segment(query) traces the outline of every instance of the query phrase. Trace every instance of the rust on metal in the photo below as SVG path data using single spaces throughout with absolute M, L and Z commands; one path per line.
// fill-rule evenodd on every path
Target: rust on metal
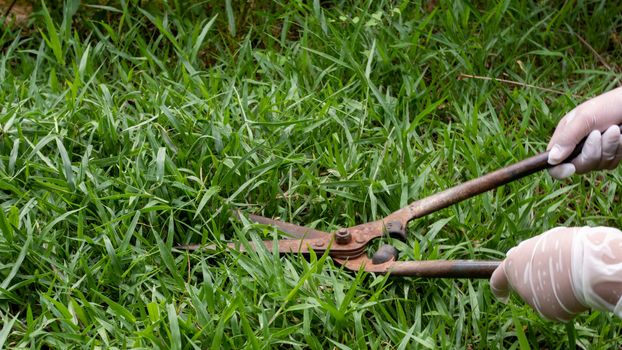
M 387 223 L 395 221 L 400 222 L 405 228 L 409 221 L 432 213 L 467 199 L 532 174 L 550 167 L 548 163 L 548 151 L 526 159 L 501 169 L 497 170 L 475 179 L 463 183 L 440 192 L 416 201 L 407 206 L 392 213 L 383 219 Z
M 365 256 L 359 256 L 359 257 L 347 259 L 335 259 L 342 265 L 348 269 L 354 271 L 358 271 L 362 268 L 366 271 L 381 274 L 390 274 L 394 276 L 432 278 L 490 278 L 493 272 L 499 265 L 501 261 L 473 260 L 434 260 L 412 261 L 398 261 L 392 260 L 378 264 L 374 264 L 370 259 Z
M 344 228 L 345 229 L 339 229 L 335 234 L 335 242 L 340 245 L 348 244 L 352 240 L 352 236 L 348 230 Z
M 301 226 L 290 223 L 268 218 L 262 216 L 251 214 L 247 214 L 248 218 L 252 221 L 261 224 L 273 226 L 286 233 L 289 237 L 286 238 L 309 239 L 324 238 L 328 233 L 314 229 L 303 226 Z M 238 216 L 242 214 L 237 213 Z

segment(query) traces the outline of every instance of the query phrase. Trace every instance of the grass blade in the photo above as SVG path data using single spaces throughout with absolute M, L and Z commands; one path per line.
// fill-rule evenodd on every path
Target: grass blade
M 2 323 L 5 323 L 1 331 L 0 329 L 0 349 L 4 349 L 4 345 L 11 334 L 11 331 L 15 322 L 18 318 L 19 315 L 17 315 L 10 320 L 6 320 Z
M 30 248 L 30 245 L 32 241 L 32 236 L 28 234 L 28 238 L 22 247 L 18 256 L 16 260 L 13 262 L 12 267 L 8 275 L 0 285 L 0 289 L 6 290 L 9 286 L 19 270 Z
M 170 329 L 170 348 L 176 350 L 180 350 L 182 347 L 182 343 L 180 331 L 178 322 L 178 318 L 177 313 L 173 304 L 167 304 L 167 311 Z
M 62 161 L 64 174 L 67 181 L 69 187 L 71 191 L 75 191 L 75 184 L 72 167 L 70 159 L 68 154 L 62 142 L 59 138 L 56 138 L 57 145 Z

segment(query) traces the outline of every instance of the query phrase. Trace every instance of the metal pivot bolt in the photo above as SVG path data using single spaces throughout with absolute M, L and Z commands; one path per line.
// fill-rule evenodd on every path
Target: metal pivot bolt
M 337 244 L 344 245 L 350 243 L 350 242 L 352 238 L 350 233 L 349 233 L 347 229 L 339 229 L 335 234 L 335 240 Z

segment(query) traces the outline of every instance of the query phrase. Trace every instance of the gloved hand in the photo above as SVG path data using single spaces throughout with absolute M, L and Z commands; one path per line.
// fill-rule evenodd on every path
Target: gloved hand
M 581 154 L 573 159 L 571 163 L 565 163 L 549 169 L 549 173 L 554 177 L 560 179 L 570 176 L 575 173 L 582 174 L 592 170 L 601 169 L 614 169 L 622 158 L 622 139 L 618 125 L 622 124 L 622 88 L 617 88 L 591 99 L 578 106 L 563 117 L 558 124 L 547 148 L 549 152 L 549 164 L 556 165 L 566 159 L 572 152 L 575 147 L 584 137 L 588 136 Z
M 574 316 L 590 308 L 613 312 L 622 319 L 622 230 L 606 227 L 558 227 L 523 242 L 509 251 L 506 258 L 494 272 L 490 281 L 492 293 L 503 302 L 507 302 L 510 290 L 516 291 L 521 298 L 545 318 L 565 322 L 571 320 Z

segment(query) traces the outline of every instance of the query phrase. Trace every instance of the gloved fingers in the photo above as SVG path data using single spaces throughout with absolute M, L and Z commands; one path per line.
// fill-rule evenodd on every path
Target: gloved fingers
M 599 130 L 593 130 L 588 136 L 580 154 L 572 162 L 575 167 L 577 174 L 582 174 L 598 168 L 601 160 L 602 152 L 602 136 Z
M 507 257 L 499 267 L 494 271 L 490 281 L 493 294 L 501 300 L 507 300 L 510 290 L 516 292 L 522 300 L 534 309 L 544 318 L 560 321 L 567 321 L 587 308 L 578 301 L 573 288 L 571 270 L 572 241 L 580 228 L 558 227 L 524 241 L 507 253 Z
M 620 135 L 620 128 L 616 125 L 612 125 L 602 135 L 597 131 L 592 131 L 585 143 L 580 155 L 575 158 L 571 163 L 564 163 L 549 169 L 550 175 L 557 179 L 562 179 L 570 176 L 576 173 L 581 174 L 598 169 L 613 169 L 619 164 L 622 159 L 622 135 Z
M 493 273 L 490 280 L 490 284 L 491 290 L 494 296 L 503 303 L 507 303 L 509 298 L 510 288 L 507 277 L 505 271 L 505 261 L 500 264 L 500 265 Z
M 611 169 L 618 165 L 614 161 L 619 151 L 618 151 L 620 143 L 620 129 L 617 125 L 613 125 L 606 130 L 602 135 L 601 141 L 602 143 L 602 153 L 600 162 L 597 169 Z
M 612 162 L 611 160 L 610 166 L 606 169 L 610 170 L 614 169 L 622 160 L 622 134 L 619 138 L 618 142 L 618 146 L 615 157 L 614 158 Z
M 549 163 L 553 165 L 559 164 L 571 154 L 575 146 L 586 136 L 593 130 L 603 131 L 610 126 L 622 123 L 622 88 L 617 88 L 589 100 L 583 103 L 571 111 L 561 119 L 548 145 L 547 150 L 549 150 Z
M 548 169 L 549 174 L 554 178 L 557 179 L 563 179 L 568 177 L 572 175 L 576 172 L 575 166 L 571 163 L 564 163 Z
M 585 102 L 567 114 L 558 125 L 549 143 L 550 148 L 549 159 L 549 164 L 557 164 L 563 161 L 569 156 L 580 141 L 591 132 L 597 130 L 599 126 L 596 114 L 598 107 L 592 99 Z
M 549 152 L 548 160 L 549 164 L 555 165 L 560 163 L 568 157 L 573 152 L 575 145 L 585 136 L 580 136 L 580 134 L 570 131 L 576 130 L 569 125 L 573 120 L 576 120 L 576 108 L 575 108 L 564 116 L 559 122 L 549 143 L 547 149 Z
M 541 234 L 521 242 L 518 245 L 507 252 L 506 257 L 503 263 L 504 267 L 504 274 L 508 284 L 521 298 L 533 308 L 537 308 L 536 300 L 533 296 L 531 283 L 525 283 L 525 278 L 531 275 L 533 254 L 545 234 Z

